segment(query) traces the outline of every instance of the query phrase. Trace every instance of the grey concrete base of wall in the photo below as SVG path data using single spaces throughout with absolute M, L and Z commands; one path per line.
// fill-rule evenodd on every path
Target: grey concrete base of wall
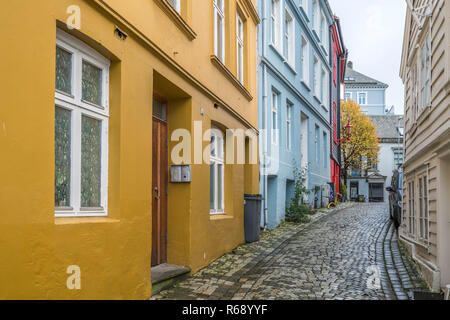
M 406 237 L 400 236 L 399 240 L 403 243 L 412 258 L 417 265 L 421 274 L 430 287 L 433 292 L 441 292 L 440 279 L 440 271 L 438 267 L 434 266 L 429 262 L 422 259 L 417 253 L 416 248 L 416 244 L 410 241 Z

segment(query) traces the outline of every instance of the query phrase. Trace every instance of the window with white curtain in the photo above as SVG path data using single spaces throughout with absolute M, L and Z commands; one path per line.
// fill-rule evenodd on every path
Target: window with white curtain
M 320 37 L 320 8 L 319 1 L 317 0 L 313 0 L 313 27 L 315 30 L 318 36 Z
M 311 0 L 302 0 L 301 3 L 301 5 L 303 9 L 307 16 L 309 15 L 309 1 Z
M 292 104 L 288 101 L 286 104 L 286 144 L 287 150 L 291 150 L 292 130 L 291 122 L 292 116 Z
M 288 8 L 286 6 L 285 15 L 285 55 L 287 62 L 291 65 L 295 67 L 295 35 L 294 31 L 295 25 L 293 16 L 290 12 Z
M 214 40 L 215 54 L 221 62 L 225 64 L 225 7 L 224 0 L 214 0 Z
M 408 230 L 410 235 L 411 235 L 415 236 L 416 232 L 415 210 L 415 205 L 414 201 L 415 197 L 414 187 L 415 185 L 414 181 L 408 183 L 408 200 L 409 226 Z
M 273 45 L 281 51 L 282 49 L 282 39 L 281 34 L 282 30 L 281 19 L 281 0 L 272 0 L 271 5 L 272 3 L 271 10 L 271 40 Z
M 329 100 L 328 102 L 329 96 L 329 75 L 328 71 L 324 68 L 322 68 L 321 81 L 322 79 L 322 91 L 321 100 L 323 105 L 328 109 L 328 108 Z
M 421 110 L 431 102 L 431 37 L 432 36 L 428 35 L 424 44 L 421 50 Z
M 308 86 L 310 82 L 310 70 L 309 72 L 310 66 L 310 59 L 309 50 L 310 52 L 309 44 L 307 40 L 303 35 L 302 38 L 302 79 Z
M 244 26 L 243 21 L 240 16 L 238 12 L 237 14 L 236 23 L 236 34 L 237 56 L 237 71 L 238 79 L 242 85 L 244 82 Z
M 108 166 L 108 128 L 109 108 L 108 104 L 109 68 L 110 62 L 83 42 L 58 29 L 56 41 L 55 92 L 55 216 L 107 216 Z
M 320 85 L 321 87 L 320 74 L 320 63 L 318 58 L 315 54 L 314 56 L 314 93 L 317 98 L 320 99 L 321 95 L 321 90 Z
M 210 161 L 210 214 L 224 214 L 224 189 L 225 179 L 224 144 L 224 136 L 221 130 L 213 126 L 211 130 Z
M 272 92 L 272 123 L 271 132 L 272 142 L 275 146 L 278 142 L 278 95 L 276 92 Z
M 180 0 L 168 0 L 169 4 L 179 13 L 181 13 L 181 9 Z

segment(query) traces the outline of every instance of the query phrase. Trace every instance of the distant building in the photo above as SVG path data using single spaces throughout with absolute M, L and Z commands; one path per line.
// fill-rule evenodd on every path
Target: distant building
M 385 187 L 390 186 L 393 173 L 393 171 L 399 168 L 403 163 L 403 145 L 404 135 L 403 137 L 404 120 L 402 115 L 385 115 L 383 116 L 370 116 L 370 120 L 376 125 L 378 138 L 380 143 L 379 162 L 377 165 L 377 170 L 379 174 L 386 177 L 386 182 Z M 388 193 L 383 187 L 384 195 L 384 200 L 388 201 Z
M 403 116 L 399 115 L 385 115 L 381 116 L 370 116 L 370 120 L 376 125 L 380 144 L 380 150 L 378 158 L 379 162 L 371 166 L 366 170 L 360 170 L 359 168 L 352 170 L 348 182 L 349 195 L 352 200 L 356 200 L 359 195 L 364 195 L 366 201 L 373 202 L 379 202 L 388 201 L 388 192 L 384 189 L 391 184 L 392 175 L 394 170 L 399 168 L 403 163 Z
M 363 111 L 370 115 L 384 115 L 387 113 L 386 106 L 386 90 L 389 86 L 382 82 L 367 76 L 354 70 L 354 66 L 352 61 L 349 61 L 347 65 L 344 82 L 345 84 L 345 94 L 344 101 L 352 100 L 360 104 Z
M 349 195 L 351 199 L 357 199 L 359 195 L 364 195 L 366 201 L 388 201 L 388 194 L 385 190 L 386 186 L 390 185 L 393 172 L 403 161 L 403 116 L 393 114 L 393 108 L 386 109 L 386 90 L 389 86 L 386 84 L 354 70 L 353 62 L 349 61 L 347 67 L 345 77 L 345 101 L 352 100 L 360 104 L 361 110 L 367 114 L 372 122 L 376 124 L 377 128 L 377 134 L 380 140 L 380 150 L 377 164 L 373 164 L 368 170 L 361 170 L 358 168 L 351 170 L 348 185 Z

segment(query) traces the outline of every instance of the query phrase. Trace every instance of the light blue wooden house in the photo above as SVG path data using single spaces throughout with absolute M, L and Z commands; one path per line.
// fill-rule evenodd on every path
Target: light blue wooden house
M 330 182 L 330 83 L 331 79 L 330 56 L 330 27 L 333 22 L 328 0 L 257 0 L 257 9 L 262 20 L 258 32 L 258 48 L 259 52 L 258 71 L 258 120 L 260 133 L 260 149 L 261 169 L 260 190 L 264 197 L 263 206 L 262 225 L 271 228 L 276 227 L 285 217 L 286 205 L 294 194 L 294 168 L 306 168 L 305 185 L 313 192 L 304 200 L 315 206 L 319 206 L 322 199 L 321 189 Z

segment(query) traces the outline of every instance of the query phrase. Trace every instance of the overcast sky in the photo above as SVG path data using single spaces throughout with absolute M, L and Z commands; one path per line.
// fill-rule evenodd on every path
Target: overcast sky
M 404 99 L 404 88 L 399 74 L 406 8 L 406 0 L 328 0 L 335 15 L 340 18 L 344 41 L 346 46 L 349 50 L 349 58 L 354 64 L 354 70 L 388 84 L 390 86 L 387 90 L 386 103 L 388 107 L 394 105 L 397 114 L 402 114 L 404 109 L 403 105 Z

